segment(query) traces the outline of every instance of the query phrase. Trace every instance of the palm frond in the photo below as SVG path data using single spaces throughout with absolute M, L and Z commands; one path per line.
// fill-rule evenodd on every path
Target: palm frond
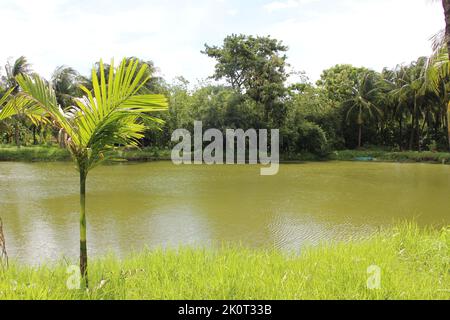
M 70 138 L 68 142 L 69 149 L 77 160 L 80 169 L 89 170 L 103 160 L 105 151 L 117 145 L 128 146 L 137 146 L 139 140 L 143 138 L 147 127 L 145 123 L 149 121 L 160 124 L 164 122 L 156 117 L 149 116 L 149 113 L 166 111 L 168 107 L 166 98 L 161 95 L 139 94 L 140 90 L 149 79 L 146 72 L 148 65 L 143 63 L 138 69 L 139 61 L 131 59 L 123 59 L 119 66 L 115 69 L 113 60 L 105 73 L 105 66 L 101 60 L 98 69 L 94 67 L 92 71 L 92 91 L 84 86 L 79 86 L 86 96 L 75 100 L 75 106 L 64 112 L 58 105 L 54 89 L 37 76 L 32 77 L 24 75 L 20 75 L 17 79 L 23 91 L 22 95 L 29 101 L 33 101 L 48 112 L 58 126 L 66 132 Z

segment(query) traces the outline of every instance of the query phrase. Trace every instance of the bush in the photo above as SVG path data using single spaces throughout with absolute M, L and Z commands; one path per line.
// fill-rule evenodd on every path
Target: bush
M 297 145 L 298 151 L 303 152 L 310 152 L 317 155 L 325 155 L 328 151 L 328 141 L 325 133 L 321 127 L 313 123 L 309 122 L 303 122 L 298 128 L 298 136 Z

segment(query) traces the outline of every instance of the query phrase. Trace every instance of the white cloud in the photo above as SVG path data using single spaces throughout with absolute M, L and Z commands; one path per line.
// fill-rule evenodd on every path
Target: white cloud
M 410 62 L 423 55 L 429 55 L 431 51 L 430 37 L 442 28 L 444 23 L 442 8 L 438 4 L 434 5 L 421 0 L 373 0 L 359 1 L 348 0 L 341 1 L 342 7 L 335 11 L 322 12 L 310 11 L 300 18 L 290 17 L 283 21 L 273 23 L 267 26 L 265 31 L 275 37 L 284 41 L 290 48 L 288 55 L 290 63 L 298 70 L 304 70 L 314 80 L 318 79 L 323 69 L 342 63 L 347 63 L 359 66 L 365 66 L 381 71 L 383 67 L 393 67 L 397 64 Z
M 279 10 L 294 8 L 300 7 L 300 6 L 315 2 L 318 0 L 287 0 L 285 1 L 277 1 L 271 2 L 263 6 L 264 9 L 269 12 L 273 12 Z
M 108 60 L 113 57 L 119 59 L 125 56 L 137 56 L 145 59 L 154 60 L 156 64 L 169 79 L 187 72 L 196 73 L 190 65 L 195 65 L 198 70 L 209 67 L 205 57 L 200 54 L 203 43 L 196 43 L 205 24 L 209 23 L 211 9 L 201 3 L 197 6 L 187 6 L 180 3 L 177 9 L 170 5 L 165 5 L 163 1 L 154 1 L 150 5 L 143 2 L 138 6 L 124 3 L 123 7 L 111 8 L 106 12 L 102 6 L 96 7 L 82 1 L 58 0 L 48 0 L 34 1 L 18 0 L 5 5 L 0 12 L 0 27 L 4 30 L 11 30 L 2 34 L 2 42 L 8 44 L 0 53 L 1 65 L 10 57 L 27 56 L 35 70 L 48 78 L 57 65 L 65 64 L 73 66 L 84 73 L 88 73 L 93 63 L 101 58 Z M 207 74 L 206 69 L 200 74 Z
M 239 11 L 236 9 L 231 9 L 227 11 L 227 14 L 232 15 L 230 16 L 234 16 L 238 15 Z
M 409 61 L 430 52 L 429 37 L 443 27 L 444 20 L 441 6 L 437 3 L 431 4 L 426 0 L 283 0 L 269 3 L 263 9 L 260 1 L 218 0 L 214 1 L 206 0 L 187 1 L 141 0 L 116 1 L 104 0 L 92 1 L 88 0 L 1 0 L 0 21 L 2 48 L 0 52 L 0 65 L 4 65 L 8 57 L 27 56 L 37 72 L 48 78 L 57 65 L 71 65 L 86 75 L 94 62 L 101 58 L 107 60 L 112 57 L 135 56 L 154 61 L 168 81 L 180 74 L 192 81 L 210 76 L 213 72 L 214 61 L 200 53 L 204 44 L 220 44 L 225 36 L 234 33 L 269 35 L 284 41 L 290 48 L 288 61 L 298 70 L 305 70 L 313 79 L 317 79 L 323 69 L 337 63 L 350 63 L 380 69 L 384 66 L 393 66 L 397 63 Z M 278 9 L 277 15 L 269 13 Z M 291 10 L 280 10 L 284 7 Z

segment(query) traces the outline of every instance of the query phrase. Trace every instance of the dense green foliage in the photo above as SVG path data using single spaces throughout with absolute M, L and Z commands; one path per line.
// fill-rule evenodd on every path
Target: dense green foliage
M 323 156 L 334 150 L 376 146 L 392 150 L 445 151 L 449 150 L 448 113 L 449 64 L 445 44 L 436 45 L 435 53 L 431 58 L 422 57 L 407 65 L 400 65 L 393 69 L 385 69 L 381 72 L 347 65 L 338 65 L 322 72 L 320 80 L 313 84 L 306 77 L 299 83 L 291 83 L 287 56 L 288 48 L 275 38 L 232 35 L 225 39 L 222 46 L 205 46 L 204 54 L 216 60 L 215 71 L 212 78 L 220 82 L 205 81 L 194 86 L 181 77 L 170 84 L 155 76 L 145 86 L 145 92 L 165 95 L 169 101 L 169 112 L 157 115 L 166 121 L 161 131 L 149 131 L 141 141 L 141 145 L 166 149 L 172 147 L 171 134 L 175 129 L 182 128 L 192 130 L 194 121 L 202 120 L 204 129 L 215 128 L 222 130 L 229 128 L 280 129 L 281 152 L 288 157 L 295 154 L 308 153 Z M 0 121 L 0 143 L 23 145 L 61 142 L 62 136 L 48 123 L 34 122 L 19 113 L 9 119 Z M 57 102 L 64 110 L 77 103 L 74 99 L 84 94 L 79 85 L 92 89 L 92 77 L 84 77 L 70 67 L 61 66 L 57 69 L 49 82 L 55 91 Z M 21 57 L 17 61 L 8 63 L 7 72 L 0 84 L 0 93 L 12 90 L 12 97 L 22 91 L 17 85 L 17 76 L 32 73 L 31 67 L 25 58 Z M 156 69 L 151 61 L 138 60 L 140 66 L 147 65 L 145 76 L 153 76 Z M 107 73 L 110 66 L 104 65 Z M 95 68 L 99 70 L 99 62 Z
M 364 241 L 329 245 L 303 250 L 299 256 L 274 250 L 255 250 L 227 247 L 220 249 L 190 249 L 145 251 L 120 260 L 112 256 L 93 261 L 90 269 L 92 286 L 88 291 L 67 289 L 66 285 L 69 275 L 66 270 L 70 263 L 66 261 L 47 266 L 33 267 L 20 266 L 13 262 L 9 269 L 4 272 L 0 271 L 0 299 L 231 299 L 446 299 L 450 299 L 450 272 L 450 229 L 437 230 L 422 230 L 413 224 L 402 226 L 391 231 L 381 232 Z M 368 268 L 373 265 L 381 268 L 381 288 L 372 290 L 367 288 Z

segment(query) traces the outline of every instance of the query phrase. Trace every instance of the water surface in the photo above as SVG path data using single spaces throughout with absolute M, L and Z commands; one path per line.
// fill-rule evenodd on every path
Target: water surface
M 102 255 L 111 251 L 121 256 L 144 247 L 176 246 L 183 245 L 215 246 L 224 243 L 237 243 L 252 247 L 271 247 L 296 251 L 306 244 L 316 244 L 322 241 L 343 240 L 368 236 L 382 226 L 387 226 L 398 220 L 415 218 L 420 224 L 441 224 L 450 222 L 450 166 L 423 164 L 403 164 L 332 162 L 282 165 L 277 176 L 261 177 L 258 166 L 176 166 L 169 162 L 150 163 L 104 166 L 94 169 L 88 178 L 87 210 L 89 251 L 92 256 Z M 79 220 L 78 175 L 71 163 L 0 163 L 0 215 L 3 219 L 9 255 L 20 261 L 33 264 L 65 257 L 75 260 L 78 255 Z

